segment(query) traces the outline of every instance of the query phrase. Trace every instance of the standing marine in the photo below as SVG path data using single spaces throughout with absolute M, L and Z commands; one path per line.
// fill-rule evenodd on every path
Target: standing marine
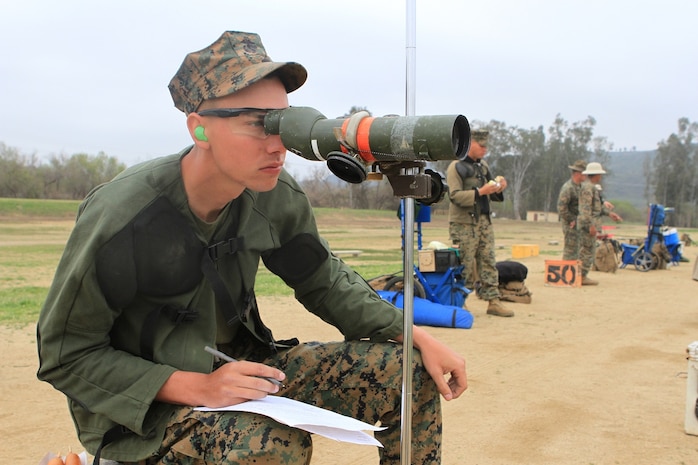
M 471 143 L 468 154 L 464 160 L 453 161 L 448 167 L 446 176 L 449 187 L 449 233 L 454 246 L 458 247 L 461 261 L 465 268 L 466 278 L 466 286 L 471 289 L 477 289 L 480 297 L 488 302 L 487 314 L 504 317 L 514 317 L 514 312 L 503 305 L 500 299 L 499 287 L 499 275 L 496 266 L 494 243 L 494 231 L 492 227 L 490 201 L 503 202 L 503 192 L 507 185 L 506 179 L 501 176 L 493 177 L 487 162 L 483 159 L 487 153 L 489 131 L 473 130 L 471 134 Z

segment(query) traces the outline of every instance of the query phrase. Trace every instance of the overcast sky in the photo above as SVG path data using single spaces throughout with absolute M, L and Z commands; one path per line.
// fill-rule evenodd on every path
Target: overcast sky
M 225 29 L 259 33 L 270 56 L 277 61 L 299 61 L 310 71 L 306 85 L 290 95 L 291 105 L 315 107 L 328 117 L 341 116 L 352 106 L 365 106 L 377 116 L 406 112 L 407 1 L 403 0 L 248 0 L 134 0 L 104 1 L 0 0 L 0 141 L 27 154 L 50 155 L 105 152 L 129 165 L 180 150 L 189 143 L 182 113 L 175 109 L 166 86 L 187 53 L 210 45 Z M 679 117 L 698 120 L 698 0 L 589 0 L 416 0 L 414 83 L 417 115 L 462 113 L 470 120 L 487 121 L 495 119 L 520 128 L 549 127 L 558 113 L 570 123 L 592 116 L 597 120 L 595 135 L 606 137 L 616 149 L 650 150 L 676 130 Z M 296 173 L 309 165 L 289 153 L 287 166 Z

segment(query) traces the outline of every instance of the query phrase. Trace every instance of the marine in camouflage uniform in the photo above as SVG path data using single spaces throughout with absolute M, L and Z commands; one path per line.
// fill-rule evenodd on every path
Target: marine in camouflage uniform
M 358 274 L 332 253 L 327 243 L 320 237 L 309 201 L 296 181 L 282 167 L 285 151 L 280 137 L 266 134 L 260 108 L 287 108 L 287 93 L 303 85 L 307 73 L 300 64 L 271 62 L 256 34 L 226 32 L 211 46 L 188 55 L 169 86 L 176 107 L 187 114 L 187 125 L 194 144 L 177 153 L 131 167 L 111 181 L 94 189 L 83 202 L 39 318 L 37 340 L 40 359 L 38 377 L 66 394 L 78 437 L 90 454 L 126 463 L 161 464 L 308 464 L 312 451 L 311 434 L 253 413 L 195 411 L 194 406 L 218 407 L 278 394 L 388 427 L 375 435 L 385 445 L 379 452 L 382 464 L 400 464 L 402 359 L 403 316 L 401 311 L 379 297 Z M 413 326 L 413 344 L 426 352 L 415 351 L 413 368 L 412 463 L 439 464 L 441 451 L 441 395 L 448 400 L 459 397 L 467 387 L 464 359 L 420 328 Z M 310 311 L 342 332 L 344 342 L 310 343 L 276 340 L 263 322 L 254 294 L 255 281 L 261 262 L 294 290 L 297 300 Z M 213 346 L 242 362 L 217 363 L 203 347 Z M 259 377 L 283 380 L 284 388 Z
M 502 192 L 506 187 L 506 180 L 502 177 L 493 178 L 487 163 L 482 158 L 486 155 L 488 131 L 471 131 L 472 138 L 468 156 L 463 160 L 454 161 L 448 167 L 446 177 L 449 188 L 449 233 L 451 241 L 459 250 L 460 259 L 465 268 L 466 278 L 466 288 L 475 289 L 479 283 L 478 295 L 488 302 L 487 314 L 508 317 L 514 316 L 514 312 L 503 305 L 500 300 L 498 271 L 496 265 L 494 233 L 491 221 L 490 201 L 504 201 Z
M 599 283 L 587 276 L 593 265 L 595 256 L 597 235 L 602 232 L 602 216 L 609 216 L 615 221 L 622 221 L 621 217 L 607 207 L 601 196 L 600 186 L 601 176 L 606 173 L 599 162 L 590 162 L 583 173 L 587 178 L 581 185 L 579 201 L 578 229 L 580 239 L 579 260 L 581 261 L 582 285 L 595 285 Z
M 558 197 L 557 207 L 559 220 L 562 226 L 564 240 L 563 255 L 563 260 L 579 260 L 580 236 L 577 226 L 577 221 L 579 213 L 579 198 L 581 189 L 581 185 L 584 180 L 584 176 L 582 173 L 586 168 L 586 163 L 582 160 L 577 160 L 574 164 L 569 166 L 571 173 L 571 178 L 563 184 Z

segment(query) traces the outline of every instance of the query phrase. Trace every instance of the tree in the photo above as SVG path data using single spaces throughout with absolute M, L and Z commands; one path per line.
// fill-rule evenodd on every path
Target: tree
M 494 167 L 499 172 L 503 173 L 508 182 L 508 196 L 512 201 L 514 218 L 520 221 L 525 210 L 525 201 L 533 184 L 525 182 L 530 178 L 529 171 L 535 160 L 544 153 L 545 135 L 542 127 L 529 130 L 514 127 L 506 131 L 494 130 L 495 135 L 501 132 L 507 138 L 507 142 L 499 147 L 502 154 Z
M 596 123 L 595 119 L 590 116 L 584 120 L 570 124 L 558 114 L 548 132 L 548 136 L 542 156 L 538 158 L 533 166 L 531 182 L 537 187 L 532 190 L 531 208 L 547 212 L 556 211 L 557 196 L 562 185 L 569 177 L 569 167 L 575 160 L 596 161 L 607 165 L 609 145 L 604 138 L 594 138 L 593 129 Z
M 504 122 L 493 120 L 488 123 L 473 121 L 472 128 L 486 129 L 490 132 L 487 160 L 494 174 L 502 175 L 507 179 L 509 186 L 505 198 L 512 201 L 512 215 L 517 219 L 524 218 L 526 210 L 556 211 L 557 196 L 562 185 L 569 177 L 568 166 L 578 159 L 607 163 L 610 147 L 605 138 L 593 136 L 594 118 L 590 117 L 582 121 L 570 124 L 558 114 L 546 134 L 542 126 L 529 129 L 507 126 Z M 443 161 L 436 164 L 438 170 L 445 172 L 451 161 Z
M 358 106 L 352 106 L 349 111 L 349 112 L 344 114 L 341 118 L 347 118 L 358 112 L 363 111 L 365 111 L 369 113 L 369 117 L 372 113 L 367 109 L 369 108 Z
M 109 157 L 101 151 L 97 156 L 91 156 L 87 154 L 75 154 L 68 158 L 63 165 L 64 170 L 65 188 L 72 198 L 78 199 L 83 198 L 88 194 L 90 190 L 101 183 L 111 179 L 117 174 L 125 168 L 114 159 Z
M 647 184 L 650 188 L 654 202 L 674 209 L 677 226 L 684 227 L 692 227 L 698 220 L 697 202 L 698 192 L 698 155 L 694 141 L 698 132 L 698 123 L 692 123 L 685 117 L 678 120 L 678 133 L 673 133 L 665 140 L 661 141 L 658 145 L 657 155 L 654 160 L 651 170 L 645 170 Z
M 53 198 L 82 199 L 94 187 L 111 179 L 124 169 L 125 165 L 121 163 L 114 157 L 109 157 L 101 152 L 96 156 L 84 154 L 77 154 L 67 157 L 65 155 L 53 156 L 48 163 L 41 163 L 36 155 L 23 155 L 17 150 L 0 143 L 0 196 L 31 198 Z
M 7 147 L 4 143 L 0 142 L 0 196 L 18 198 L 33 198 L 40 197 L 42 192 L 42 187 L 40 182 L 32 173 L 38 165 L 38 160 L 35 154 L 27 156 L 22 154 L 15 148 Z
M 307 177 L 299 181 L 303 189 L 314 207 L 330 207 L 347 206 L 340 204 L 344 203 L 344 197 L 341 193 L 339 188 L 342 181 L 335 177 L 323 166 L 319 166 L 312 169 Z
M 314 207 L 348 208 L 365 209 L 397 209 L 400 200 L 395 196 L 389 183 L 384 179 L 379 181 L 368 180 L 358 184 L 348 183 L 338 178 L 324 167 L 317 167 L 312 170 L 309 176 L 299 181 L 300 184 Z

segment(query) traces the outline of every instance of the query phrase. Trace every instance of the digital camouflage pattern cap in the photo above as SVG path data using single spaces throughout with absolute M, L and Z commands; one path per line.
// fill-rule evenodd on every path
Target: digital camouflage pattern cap
M 583 160 L 576 160 L 573 164 L 568 166 L 568 168 L 574 171 L 582 172 L 586 170 L 586 166 L 587 166 L 586 162 Z
M 471 139 L 479 144 L 484 147 L 488 147 L 487 146 L 489 131 L 485 130 L 472 130 L 471 133 Z
M 301 65 L 294 62 L 273 62 L 267 54 L 259 35 L 253 33 L 226 31 L 211 45 L 199 51 L 189 53 L 168 86 L 176 108 L 186 113 L 194 112 L 203 101 L 232 94 L 256 82 L 273 73 L 279 76 L 285 87 L 287 92 L 291 92 L 303 85 L 307 77 L 307 70 Z

